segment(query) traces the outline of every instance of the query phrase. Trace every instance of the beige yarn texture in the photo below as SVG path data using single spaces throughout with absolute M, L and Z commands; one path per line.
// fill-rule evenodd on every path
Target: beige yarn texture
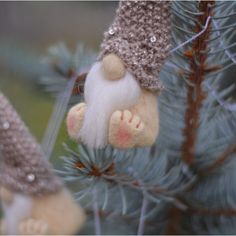
M 102 59 L 104 55 L 111 53 L 118 55 L 123 61 L 126 67 L 136 78 L 144 89 L 150 90 L 155 92 L 163 89 L 163 85 L 158 78 L 159 73 L 169 52 L 170 46 L 171 17 L 170 10 L 170 1 L 120 1 L 114 21 L 108 30 L 104 35 L 104 40 L 101 45 L 101 52 L 98 59 Z
M 62 188 L 62 184 L 59 178 L 55 176 L 50 165 L 44 156 L 40 148 L 17 113 L 4 95 L 0 91 L 0 184 L 12 191 L 32 195 L 42 195 L 46 193 L 52 193 Z

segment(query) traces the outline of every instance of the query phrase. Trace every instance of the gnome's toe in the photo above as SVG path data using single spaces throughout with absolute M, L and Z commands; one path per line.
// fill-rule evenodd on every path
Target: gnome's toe
M 48 232 L 48 227 L 47 223 L 44 222 L 39 220 L 35 220 L 30 218 L 22 222 L 19 226 L 19 234 L 24 235 L 46 235 Z

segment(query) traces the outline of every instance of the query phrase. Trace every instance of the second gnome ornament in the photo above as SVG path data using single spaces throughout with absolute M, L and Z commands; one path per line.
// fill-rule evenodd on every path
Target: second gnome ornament
M 76 202 L 69 191 L 65 187 L 62 182 L 54 173 L 52 167 L 44 155 L 39 145 L 6 97 L 0 91 L 0 200 L 3 210 L 3 219 L 0 219 L 0 234 L 7 235 L 70 235 L 78 233 L 85 221 L 85 214 L 82 208 Z
M 157 104 L 157 98 L 158 92 L 164 88 L 158 78 L 160 70 L 168 54 L 170 47 L 170 2 L 166 1 L 120 1 L 114 21 L 108 30 L 105 34 L 104 40 L 101 45 L 101 51 L 97 62 L 93 65 L 86 78 L 84 91 L 85 103 L 78 104 L 71 108 L 67 116 L 67 129 L 70 136 L 74 139 L 80 141 L 89 146 L 95 148 L 101 148 L 109 144 L 114 147 L 123 149 L 137 147 L 149 146 L 154 143 L 159 131 L 159 120 Z

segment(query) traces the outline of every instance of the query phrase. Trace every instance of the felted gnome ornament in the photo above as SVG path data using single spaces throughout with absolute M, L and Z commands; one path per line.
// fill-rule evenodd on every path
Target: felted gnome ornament
M 3 218 L 0 228 L 3 234 L 13 235 L 20 234 L 24 235 L 61 234 L 75 234 L 81 227 L 85 219 L 84 213 L 82 209 L 74 200 L 68 190 L 66 190 L 59 178 L 53 174 L 51 166 L 43 155 L 39 146 L 31 135 L 26 127 L 16 112 L 3 94 L 0 91 L 0 158 L 1 162 L 0 169 L 0 199 L 3 209 Z
M 170 29 L 171 25 L 170 16 L 170 2 L 166 1 L 120 1 L 114 21 L 108 30 L 105 34 L 104 40 L 101 45 L 101 51 L 97 62 L 93 65 L 86 78 L 84 90 L 85 103 L 81 103 L 71 108 L 67 117 L 67 127 L 69 135 L 74 139 L 80 141 L 89 146 L 95 148 L 101 148 L 109 144 L 117 148 L 125 149 L 127 148 L 149 146 L 153 144 L 158 134 L 159 128 L 159 120 L 157 104 L 157 98 L 158 92 L 164 88 L 158 78 L 160 70 L 168 54 L 170 47 Z

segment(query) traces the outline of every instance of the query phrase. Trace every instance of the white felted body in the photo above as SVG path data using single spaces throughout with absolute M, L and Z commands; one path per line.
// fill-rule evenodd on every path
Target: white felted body
M 140 96 L 141 92 L 140 86 L 134 77 L 127 71 L 122 79 L 116 80 L 114 81 L 106 79 L 103 73 L 102 66 L 102 62 L 95 63 L 87 76 L 85 86 L 85 101 L 86 105 L 87 105 L 83 124 L 79 132 L 78 137 L 81 141 L 92 147 L 98 148 L 103 147 L 108 144 L 108 135 L 109 121 L 112 114 L 114 112 L 117 110 L 123 110 L 133 106 L 136 104 Z
M 13 235 L 17 234 L 19 223 L 26 218 L 30 216 L 31 212 L 32 204 L 31 198 L 28 197 L 20 194 L 14 194 L 12 203 L 10 204 L 5 204 L 3 201 L 4 221 L 5 225 L 4 226 L 6 232 L 3 232 L 9 235 Z

